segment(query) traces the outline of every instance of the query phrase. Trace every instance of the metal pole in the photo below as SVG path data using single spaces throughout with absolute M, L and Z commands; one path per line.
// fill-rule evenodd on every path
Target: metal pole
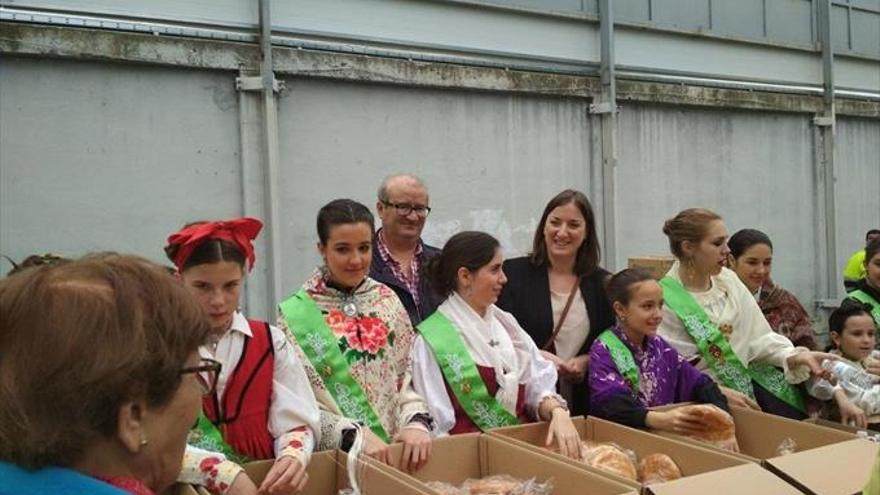
M 817 174 L 822 180 L 822 197 L 820 203 L 824 219 L 824 235 L 825 265 L 823 291 L 824 306 L 837 296 L 839 283 L 836 248 L 836 174 L 834 158 L 836 116 L 835 111 L 834 56 L 832 39 L 831 12 L 831 0 L 817 0 L 817 13 L 818 39 L 822 55 L 823 79 L 823 109 L 813 120 L 816 127 L 817 156 L 819 169 Z
M 590 105 L 590 113 L 600 115 L 601 135 L 603 219 L 604 224 L 603 235 L 604 266 L 610 270 L 616 270 L 616 182 L 615 178 L 617 162 L 617 119 L 614 41 L 614 24 L 612 6 L 613 0 L 599 0 L 599 11 L 601 52 L 600 74 L 601 92 L 598 98 L 599 102 Z
M 261 72 L 264 134 L 263 138 L 264 152 L 263 156 L 264 166 L 266 213 L 266 231 L 268 251 L 266 256 L 269 269 L 267 273 L 267 307 L 270 315 L 274 315 L 276 306 L 283 294 L 281 284 L 282 263 L 281 248 L 281 231 L 278 202 L 279 148 L 278 121 L 276 93 L 280 88 L 274 76 L 271 37 L 270 0 L 260 0 L 260 42 L 262 55 Z

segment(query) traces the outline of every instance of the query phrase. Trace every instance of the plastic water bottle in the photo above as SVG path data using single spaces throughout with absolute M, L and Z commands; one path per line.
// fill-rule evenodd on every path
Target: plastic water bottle
M 823 368 L 833 373 L 837 379 L 839 384 L 847 384 L 864 389 L 870 389 L 874 384 L 874 380 L 872 376 L 863 370 L 842 361 L 823 360 L 822 365 Z

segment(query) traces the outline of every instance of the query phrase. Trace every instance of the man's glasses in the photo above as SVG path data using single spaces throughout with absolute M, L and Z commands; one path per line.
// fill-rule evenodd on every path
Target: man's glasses
M 181 375 L 192 373 L 196 374 L 196 380 L 201 390 L 203 395 L 210 395 L 215 391 L 218 378 L 222 367 L 221 363 L 215 360 L 207 358 L 201 358 L 199 366 L 190 367 L 186 367 L 180 370 Z
M 430 206 L 420 206 L 403 203 L 394 203 L 387 201 L 381 201 L 383 205 L 394 208 L 399 215 L 406 216 L 414 212 L 421 217 L 427 217 L 431 210 Z

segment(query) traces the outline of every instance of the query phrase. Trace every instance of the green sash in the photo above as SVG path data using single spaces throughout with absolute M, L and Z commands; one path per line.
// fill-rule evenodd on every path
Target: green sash
M 854 299 L 858 301 L 869 305 L 872 307 L 871 314 L 875 322 L 876 326 L 880 327 L 880 303 L 867 293 L 861 290 L 857 290 L 848 294 L 847 297 Z
M 629 384 L 634 396 L 637 397 L 640 389 L 640 373 L 633 356 L 630 350 L 611 329 L 607 329 L 599 335 L 598 339 L 607 347 L 611 358 L 619 372 Z
M 282 315 L 285 319 L 289 330 L 314 368 L 321 377 L 328 391 L 334 399 L 340 410 L 347 417 L 357 419 L 366 425 L 385 442 L 390 442 L 390 437 L 386 432 L 363 390 L 351 375 L 348 364 L 337 344 L 336 338 L 326 323 L 324 316 L 314 301 L 303 289 L 279 305 Z
M 468 417 L 483 431 L 502 426 L 519 425 L 518 419 L 501 405 L 488 391 L 471 356 L 455 327 L 441 312 L 437 311 L 428 318 L 419 324 L 417 328 L 433 352 L 446 380 Z
M 249 462 L 253 460 L 243 454 L 239 454 L 233 447 L 226 443 L 220 430 L 204 415 L 203 411 L 200 410 L 195 427 L 189 431 L 187 442 L 188 444 L 208 451 L 222 453 L 230 460 L 239 464 Z
M 745 394 L 754 399 L 753 380 L 781 400 L 800 411 L 805 412 L 803 398 L 799 391 L 785 380 L 783 373 L 777 367 L 764 363 L 751 363 L 748 367 L 744 366 L 733 351 L 729 343 L 692 295 L 676 279 L 666 276 L 659 282 L 663 288 L 664 301 L 682 322 L 684 327 L 697 346 L 703 359 L 707 362 L 723 385 Z

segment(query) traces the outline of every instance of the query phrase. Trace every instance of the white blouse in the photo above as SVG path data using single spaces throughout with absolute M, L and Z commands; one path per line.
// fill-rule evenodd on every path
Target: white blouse
M 754 297 L 733 271 L 723 267 L 719 275 L 711 277 L 711 289 L 701 293 L 690 292 L 703 308 L 711 321 L 717 325 L 730 325 L 733 329 L 728 338 L 732 350 L 743 364 L 747 366 L 753 361 L 764 362 L 783 369 L 786 380 L 790 383 L 799 383 L 805 381 L 810 375 L 809 367 L 801 365 L 794 369 L 788 369 L 787 358 L 796 353 L 809 351 L 803 347 L 794 347 L 787 338 L 772 331 Z M 687 360 L 701 357 L 695 342 L 685 329 L 681 321 L 667 304 L 663 306 L 663 321 L 658 330 L 659 334 Z M 705 360 L 700 359 L 696 367 L 716 379 L 714 373 Z M 679 272 L 680 263 L 676 261 L 666 275 L 680 281 Z
M 289 452 L 288 444 L 290 432 L 298 427 L 307 426 L 311 434 L 299 439 L 305 444 L 302 449 L 303 465 L 307 464 L 315 445 L 319 439 L 314 437 L 320 434 L 320 418 L 316 400 L 302 364 L 297 358 L 287 337 L 279 328 L 270 325 L 270 332 L 274 349 L 274 366 L 271 403 L 269 413 L 268 431 L 275 441 L 274 450 L 278 456 L 282 451 Z M 243 314 L 236 312 L 229 330 L 220 338 L 212 353 L 211 346 L 202 347 L 201 356 L 218 360 L 223 366 L 217 382 L 217 396 L 222 397 L 231 374 L 236 367 L 242 355 L 245 338 L 252 336 L 250 325 Z
M 528 415 L 537 418 L 537 410 L 542 401 L 549 396 L 556 396 L 555 390 L 557 378 L 555 366 L 541 355 L 533 341 L 510 314 L 493 305 L 488 308 L 484 318 L 472 310 L 457 294 L 453 294 L 437 309 L 453 322 L 476 364 L 480 366 L 496 368 L 500 360 L 490 354 L 509 354 L 503 349 L 513 349 L 513 359 L 500 358 L 503 367 L 508 368 L 516 374 L 516 394 L 520 384 L 525 385 L 525 403 Z M 413 372 L 413 387 L 426 401 L 435 422 L 434 430 L 435 436 L 446 436 L 455 424 L 455 411 L 447 393 L 442 371 L 431 349 L 420 334 L 414 342 L 412 350 Z M 488 341 L 493 350 L 484 347 L 483 341 Z M 502 376 L 496 370 L 496 377 L 501 385 Z M 500 387 L 498 393 L 503 393 Z

